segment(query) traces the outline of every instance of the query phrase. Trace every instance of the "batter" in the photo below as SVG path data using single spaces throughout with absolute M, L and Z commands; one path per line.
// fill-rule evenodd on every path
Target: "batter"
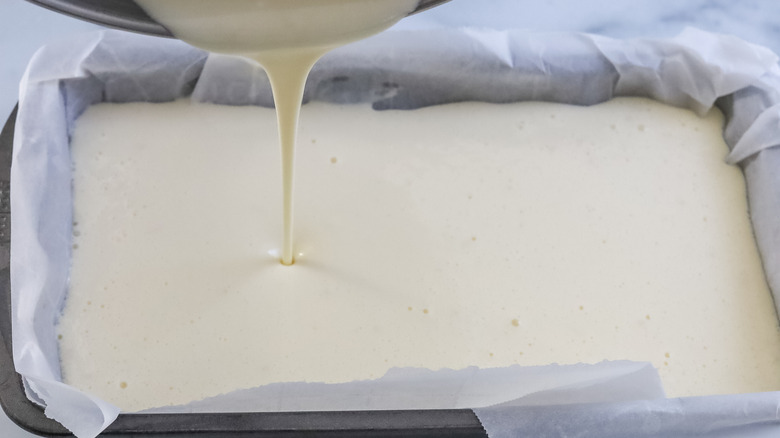
M 272 87 L 277 113 L 281 151 L 282 181 L 283 242 L 280 261 L 286 265 L 294 264 L 293 245 L 293 206 L 294 162 L 298 117 L 306 79 L 311 68 L 318 59 L 333 48 L 362 39 L 382 31 L 410 13 L 417 7 L 419 0 L 220 0 L 139 0 L 139 4 L 152 16 L 171 30 L 175 36 L 196 46 L 210 51 L 242 55 L 260 63 L 268 74 Z
M 740 169 L 723 164 L 727 149 L 721 137 L 723 118 L 716 110 L 701 120 L 690 112 L 639 99 L 621 99 L 588 108 L 539 103 L 500 105 L 465 103 L 408 111 L 375 112 L 364 106 L 305 105 L 300 135 L 296 264 L 291 268 L 279 264 L 279 167 L 274 110 L 189 103 L 94 105 L 78 120 L 72 142 L 74 166 L 74 247 L 70 295 L 59 328 L 64 381 L 116 404 L 126 411 L 182 403 L 238 389 L 282 381 L 340 382 L 380 377 L 392 366 L 446 367 L 532 365 L 626 359 L 652 362 L 659 370 L 670 397 L 780 390 L 780 333 L 748 219 L 744 182 Z

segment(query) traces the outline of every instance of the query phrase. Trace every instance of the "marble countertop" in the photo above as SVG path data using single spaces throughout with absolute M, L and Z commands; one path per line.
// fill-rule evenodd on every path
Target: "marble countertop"
M 454 0 L 449 3 L 424 13 L 403 20 L 396 27 L 406 29 L 437 27 L 464 26 L 499 29 L 517 28 L 538 31 L 579 31 L 621 38 L 646 37 L 670 37 L 690 26 L 713 32 L 734 35 L 748 41 L 768 47 L 780 54 L 780 2 L 776 0 L 631 0 L 612 2 L 601 0 Z M 0 0 L 0 119 L 5 120 L 18 99 L 18 85 L 30 58 L 40 46 L 66 35 L 100 29 L 97 25 L 83 22 L 48 11 L 21 0 Z M 7 438 L 18 438 L 34 436 L 18 428 L 4 415 L 0 413 L 0 436 Z

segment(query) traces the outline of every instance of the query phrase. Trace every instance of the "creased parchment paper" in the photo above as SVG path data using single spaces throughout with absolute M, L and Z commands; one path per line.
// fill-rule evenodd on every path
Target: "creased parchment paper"
M 775 54 L 737 39 L 689 29 L 674 39 L 621 41 L 590 35 L 447 29 L 388 33 L 329 53 L 312 71 L 304 99 L 334 102 L 373 102 L 374 109 L 406 109 L 465 100 L 496 102 L 538 100 L 590 105 L 621 95 L 645 96 L 703 113 L 716 104 L 729 119 L 724 135 L 732 151 L 729 159 L 745 168 L 753 223 L 768 279 L 776 298 L 780 291 L 780 125 L 780 72 Z M 68 143 L 74 120 L 90 105 L 98 102 L 167 101 L 191 94 L 194 100 L 234 105 L 272 105 L 272 99 L 265 74 L 259 68 L 240 59 L 208 55 L 179 42 L 106 31 L 62 41 L 37 52 L 22 82 L 11 178 L 13 341 L 16 368 L 24 377 L 29 397 L 46 406 L 46 413 L 82 438 L 95 436 L 118 416 L 118 408 L 61 383 L 54 327 L 67 293 L 71 228 L 71 166 Z M 472 407 L 490 436 L 698 436 L 703 430 L 711 436 L 745 435 L 770 430 L 780 433 L 780 393 L 665 400 L 657 374 L 650 364 L 617 361 L 590 365 L 451 370 L 394 369 L 381 379 L 343 384 L 281 383 L 232 393 L 163 410 L 167 412 L 200 412 Z M 350 81 L 332 80 L 346 75 Z

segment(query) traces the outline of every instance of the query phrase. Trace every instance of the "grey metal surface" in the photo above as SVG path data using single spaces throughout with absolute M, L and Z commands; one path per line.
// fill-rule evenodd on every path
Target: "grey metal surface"
M 55 11 L 95 23 L 111 27 L 157 36 L 172 37 L 171 33 L 162 25 L 154 20 L 132 0 L 27 0 L 30 2 Z M 446 2 L 450 0 L 421 0 L 413 14 L 433 7 Z
M 168 30 L 160 24 L 156 22 L 132 0 L 27 0 L 45 8 L 88 21 L 111 27 L 128 30 L 151 35 L 170 37 L 172 36 Z

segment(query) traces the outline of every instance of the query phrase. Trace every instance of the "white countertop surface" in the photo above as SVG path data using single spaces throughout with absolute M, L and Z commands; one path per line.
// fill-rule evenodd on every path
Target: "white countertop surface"
M 404 20 L 397 27 L 404 28 L 451 26 L 469 26 L 501 29 L 516 28 L 544 31 L 580 31 L 616 37 L 672 37 L 688 25 L 713 32 L 736 35 L 748 41 L 766 46 L 780 54 L 780 1 L 774 0 L 631 0 L 624 1 L 590 0 L 454 0 L 448 4 Z M 30 58 L 37 49 L 48 42 L 70 34 L 95 30 L 101 27 L 51 12 L 21 0 L 0 0 L 0 120 L 4 121 L 13 108 L 18 98 L 18 85 Z M 17 438 L 34 436 L 18 428 L 4 414 L 0 414 L 0 438 Z

